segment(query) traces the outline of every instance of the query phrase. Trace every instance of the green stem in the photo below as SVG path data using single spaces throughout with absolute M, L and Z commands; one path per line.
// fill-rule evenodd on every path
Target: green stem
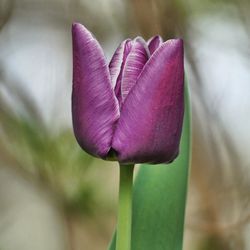
M 120 164 L 120 177 L 119 194 L 118 217 L 117 229 L 116 244 L 116 250 L 130 250 L 131 248 L 131 236 L 132 214 L 132 197 L 133 177 L 133 173 L 134 165 L 124 165 Z

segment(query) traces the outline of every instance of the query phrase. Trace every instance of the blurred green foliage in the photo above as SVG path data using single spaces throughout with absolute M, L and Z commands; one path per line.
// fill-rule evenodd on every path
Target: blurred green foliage
M 97 182 L 89 180 L 91 173 L 95 167 L 93 157 L 85 153 L 77 144 L 71 129 L 62 129 L 57 132 L 45 125 L 41 117 L 37 117 L 36 112 L 26 109 L 23 114 L 15 112 L 15 105 L 20 105 L 17 103 L 11 105 L 2 94 L 0 97 L 0 158 L 1 165 L 5 164 L 6 166 L 15 168 L 22 171 L 31 178 L 35 178 L 39 183 L 49 188 L 53 191 L 58 199 L 68 211 L 90 213 L 94 211 L 97 203 L 95 190 Z M 29 103 L 31 98 L 28 95 L 21 98 Z

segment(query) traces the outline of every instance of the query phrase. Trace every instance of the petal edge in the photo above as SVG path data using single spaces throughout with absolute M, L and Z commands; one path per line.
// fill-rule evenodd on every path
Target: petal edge
M 110 149 L 115 124 L 119 117 L 119 106 L 113 90 L 111 86 L 111 81 L 107 64 L 101 47 L 97 41 L 89 31 L 82 25 L 78 23 L 74 23 L 72 26 L 73 50 L 73 78 L 72 101 L 72 116 L 74 132 L 77 140 L 79 144 L 84 150 L 90 154 L 104 158 Z
M 125 163 L 135 162 L 136 163 L 156 163 L 171 162 L 177 156 L 178 152 L 182 126 L 184 110 L 184 74 L 183 51 L 183 41 L 177 40 L 170 40 L 164 43 L 156 50 L 143 69 L 134 88 L 130 92 L 122 108 L 121 113 L 113 139 L 112 146 L 118 153 L 118 160 Z

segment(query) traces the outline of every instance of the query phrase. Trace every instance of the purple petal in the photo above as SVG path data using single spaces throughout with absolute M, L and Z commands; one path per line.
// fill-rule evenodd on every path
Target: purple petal
M 119 106 L 113 90 L 111 86 L 111 81 L 107 64 L 105 60 L 104 54 L 98 42 L 92 35 L 83 25 L 77 23 L 72 25 L 73 47 L 73 80 L 72 103 L 72 113 L 74 132 L 77 140 L 81 147 L 87 152 L 93 155 L 101 157 L 105 157 L 110 149 L 115 124 L 119 117 Z
M 146 43 L 141 38 L 137 38 L 132 42 L 132 46 L 131 50 L 126 59 L 126 61 L 123 70 L 121 82 L 121 88 L 122 102 L 124 102 L 128 94 L 137 81 L 137 79 L 141 72 L 144 66 L 148 59 L 148 54 L 146 48 Z
M 128 40 L 123 41 L 116 50 L 110 62 L 109 67 L 111 78 L 112 85 L 115 90 L 115 94 L 120 104 L 121 101 L 121 79 L 122 73 L 127 56 L 129 53 L 131 49 L 131 47 L 130 43 L 131 39 L 126 39 Z
M 129 52 L 129 50 L 126 45 L 132 39 L 127 39 L 120 44 L 116 50 L 110 62 L 109 67 L 111 78 L 111 80 L 113 88 L 115 87 L 117 80 L 122 68 L 122 64 L 126 59 L 127 56 Z
M 184 80 L 183 45 L 182 40 L 170 40 L 162 44 L 155 52 L 144 67 L 142 72 L 138 79 L 138 81 L 127 97 L 122 108 L 121 113 L 113 139 L 112 147 L 117 153 L 119 161 L 126 163 L 132 162 L 139 163 L 147 162 L 154 163 L 170 162 L 177 156 L 178 152 L 182 126 L 184 109 Z
M 161 36 L 157 35 L 158 36 L 155 36 L 148 40 L 148 42 L 147 42 L 149 50 L 151 55 L 155 52 L 155 50 L 161 46 L 163 42 L 163 38 L 162 40 Z

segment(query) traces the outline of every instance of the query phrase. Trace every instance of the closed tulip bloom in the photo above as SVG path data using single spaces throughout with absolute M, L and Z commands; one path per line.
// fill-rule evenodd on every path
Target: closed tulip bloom
M 120 163 L 165 163 L 173 161 L 178 155 L 183 120 L 184 106 L 184 74 L 183 43 L 181 39 L 174 39 L 163 42 L 161 36 L 155 36 L 146 42 L 140 37 L 123 41 L 116 50 L 109 64 L 106 60 L 101 46 L 92 34 L 82 24 L 76 23 L 72 26 L 73 44 L 73 81 L 72 104 L 72 113 L 74 133 L 79 144 L 89 154 L 105 159 L 113 155 Z

